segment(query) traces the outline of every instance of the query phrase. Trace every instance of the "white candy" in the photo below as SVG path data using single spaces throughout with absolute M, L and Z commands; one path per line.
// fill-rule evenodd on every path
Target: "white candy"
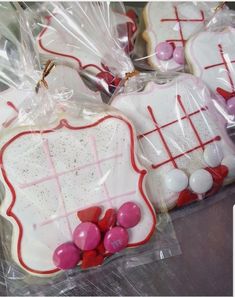
M 211 167 L 216 167 L 220 165 L 222 160 L 224 156 L 223 152 L 220 145 L 218 144 L 213 144 L 215 145 L 211 145 L 205 148 L 204 153 L 204 159 L 207 164 Z
M 196 193 L 201 194 L 205 193 L 209 190 L 210 190 L 213 184 L 213 179 L 210 173 L 207 171 L 203 169 L 198 169 L 200 170 L 196 170 L 190 177 L 189 180 L 189 184 L 192 190 Z
M 228 167 L 229 173 L 228 171 L 228 176 L 226 177 L 235 177 L 235 155 L 229 155 L 227 156 L 222 160 L 222 164 Z
M 167 173 L 167 174 L 165 178 L 166 185 L 168 188 L 169 189 L 174 192 L 179 192 L 185 189 L 188 185 L 188 178 L 184 171 L 178 169 L 174 169 Z

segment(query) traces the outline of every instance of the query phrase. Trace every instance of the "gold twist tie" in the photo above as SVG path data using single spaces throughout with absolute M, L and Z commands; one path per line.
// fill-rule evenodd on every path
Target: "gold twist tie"
M 42 76 L 42 77 L 38 82 L 35 88 L 36 93 L 38 93 L 39 89 L 42 85 L 47 89 L 48 89 L 48 84 L 45 79 L 50 73 L 51 71 L 55 66 L 54 62 L 53 62 L 50 60 L 48 60 L 43 71 Z
M 225 1 L 220 3 L 216 6 L 215 11 L 216 12 L 224 7 L 225 3 Z
M 125 80 L 127 80 L 133 77 L 138 75 L 140 72 L 138 70 L 134 70 L 131 72 L 127 72 L 125 75 Z

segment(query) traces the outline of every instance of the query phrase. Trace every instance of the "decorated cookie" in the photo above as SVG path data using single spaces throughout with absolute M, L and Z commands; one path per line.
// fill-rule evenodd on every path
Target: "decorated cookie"
M 235 42 L 235 29 L 231 27 L 227 27 L 221 31 L 214 32 L 210 31 L 206 32 L 200 32 L 188 40 L 186 47 L 186 57 L 193 74 L 201 78 L 214 93 L 223 97 L 231 113 L 235 114 L 235 56 L 234 52 Z
M 210 98 L 210 92 L 202 81 L 191 75 L 184 74 L 163 85 L 158 85 L 153 82 L 148 83 L 143 91 L 120 95 L 113 99 L 112 105 L 120 110 L 131 119 L 137 130 L 138 137 L 142 150 L 141 154 L 146 166 L 150 168 L 147 178 L 147 185 L 152 201 L 157 208 L 164 209 L 165 205 L 169 208 L 184 205 L 192 201 L 203 198 L 219 189 L 222 185 L 235 180 L 235 148 L 226 133 L 223 123 L 214 111 Z
M 41 130 L 37 127 L 24 127 L 8 131 L 0 141 L 0 160 L 1 176 L 6 192 L 1 208 L 1 215 L 12 224 L 12 257 L 26 272 L 40 276 L 50 276 L 62 269 L 70 269 L 80 265 L 83 269 L 102 264 L 105 258 L 127 247 L 134 247 L 144 244 L 149 240 L 155 229 L 156 219 L 153 209 L 146 195 L 145 188 L 146 171 L 139 163 L 135 156 L 136 144 L 135 132 L 131 124 L 118 113 L 100 113 L 100 114 L 76 118 L 63 114 L 58 121 Z
M 148 62 L 153 68 L 161 71 L 178 70 L 183 69 L 185 64 L 184 49 L 187 39 L 204 27 L 207 16 L 212 14 L 209 8 L 211 5 L 204 7 L 191 2 L 165 2 L 148 2 L 144 10 L 143 15 L 146 29 L 143 36 L 147 44 L 147 48 Z M 214 1 L 213 4 L 216 8 L 216 4 Z
M 84 70 L 89 74 L 96 76 L 98 79 L 97 84 L 104 84 L 98 81 L 103 80 L 108 84 L 111 93 L 121 80 L 113 75 L 105 63 L 110 61 L 106 56 L 101 57 L 107 53 L 100 53 L 92 49 L 92 46 L 97 47 L 95 43 L 99 41 L 94 40 L 94 45 L 89 44 L 90 41 L 81 41 L 72 36 L 78 34 L 78 32 L 72 32 L 70 35 L 66 30 L 66 21 L 62 15 L 57 14 L 56 18 L 52 17 L 46 17 L 46 25 L 40 33 L 37 40 L 40 52 L 45 55 L 52 57 L 67 63 L 77 69 Z M 125 16 L 116 12 L 113 21 L 116 28 L 115 28 L 118 32 L 123 30 L 123 25 L 125 26 L 124 31 L 128 36 L 128 44 L 122 49 L 128 53 L 133 52 L 135 38 L 137 33 L 137 16 L 133 10 L 129 10 Z M 116 45 L 110 44 L 103 47 L 109 49 Z M 92 34 L 86 32 L 85 28 L 83 34 Z

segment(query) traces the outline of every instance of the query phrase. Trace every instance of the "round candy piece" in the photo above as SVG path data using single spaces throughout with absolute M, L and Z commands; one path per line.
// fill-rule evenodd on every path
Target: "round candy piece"
M 173 58 L 175 62 L 181 65 L 184 65 L 185 63 L 184 48 L 180 46 L 179 46 L 175 48 L 173 54 Z
M 56 267 L 61 269 L 64 270 L 71 269 L 75 267 L 76 267 L 79 262 L 81 257 L 81 253 L 79 249 L 71 242 L 67 242 L 67 243 L 62 244 L 55 249 L 53 256 L 53 261 Z
M 138 205 L 132 202 L 125 202 L 119 209 L 117 215 L 117 220 L 120 226 L 124 227 L 125 228 L 130 228 L 136 226 L 139 222 L 141 218 L 141 213 L 140 209 Z
M 95 249 L 98 245 L 100 241 L 101 237 L 100 231 L 98 227 L 93 223 L 89 222 L 85 222 L 80 224 L 76 227 L 76 228 L 73 233 L 73 240 L 77 247 L 79 247 L 81 250 L 86 251 Z
M 224 156 L 223 152 L 220 145 L 218 144 L 213 144 L 208 146 L 207 146 L 204 151 L 204 159 L 207 164 L 211 167 L 216 167 L 220 165 L 222 160 Z
M 188 184 L 188 178 L 184 171 L 183 171 L 179 169 L 173 169 L 166 174 L 165 179 L 166 185 L 168 188 L 170 190 L 174 192 L 179 192 L 187 188 Z
M 228 173 L 227 177 L 235 177 L 235 155 L 229 155 L 227 156 L 222 160 L 222 164 L 226 166 L 228 169 Z
M 173 47 L 170 43 L 166 42 L 163 42 L 159 43 L 156 47 L 156 55 L 159 60 L 163 60 L 163 61 L 171 59 L 173 54 Z
M 128 244 L 128 242 L 129 238 L 128 233 L 124 228 L 120 227 L 114 227 L 106 233 L 104 240 L 104 246 L 106 250 L 107 251 L 111 253 L 115 253 L 120 251 L 125 248 Z
M 227 105 L 229 112 L 231 115 L 235 115 L 235 97 L 230 98 L 227 102 Z
M 194 192 L 200 194 L 206 193 L 209 189 L 210 190 L 213 184 L 213 179 L 211 174 L 207 171 L 203 169 L 198 169 L 200 170 L 196 170 L 190 177 L 189 182 L 190 186 L 193 191 Z

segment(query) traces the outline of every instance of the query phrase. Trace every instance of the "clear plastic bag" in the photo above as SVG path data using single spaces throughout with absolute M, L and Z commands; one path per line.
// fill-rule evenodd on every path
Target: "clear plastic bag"
M 126 11 L 122 3 L 87 3 L 83 2 L 65 3 L 51 3 L 45 3 L 32 14 L 37 16 L 32 21 L 34 27 L 37 27 L 36 34 L 36 41 L 41 55 L 47 59 L 52 57 L 60 62 L 68 64 L 80 71 L 81 74 L 92 82 L 95 87 L 109 95 L 111 95 L 127 72 L 133 71 L 133 66 L 131 61 L 128 57 L 129 53 L 133 50 L 133 44 L 136 34 L 137 29 L 136 24 L 136 16 L 133 10 Z
M 190 68 L 190 72 L 204 81 L 213 93 L 213 95 L 221 104 L 216 106 L 218 109 L 225 118 L 230 126 L 234 126 L 235 106 L 235 59 L 234 55 L 235 37 L 235 15 L 234 11 L 226 10 L 219 10 L 209 22 L 204 30 L 196 34 L 189 39 L 186 45 L 186 58 Z
M 139 33 L 137 37 L 134 50 L 132 56 L 135 66 L 144 70 L 156 70 L 162 72 L 182 71 L 187 72 L 188 68 L 185 62 L 184 48 L 187 40 L 191 36 L 203 29 L 205 25 L 215 12 L 220 3 L 218 2 L 172 2 L 168 1 L 162 2 L 156 1 L 158 2 L 149 1 L 145 6 L 140 17 Z
M 234 182 L 235 178 L 235 147 L 226 130 L 226 121 L 214 106 L 221 106 L 213 97 L 203 81 L 189 74 L 176 74 L 171 76 L 143 74 L 127 81 L 122 93 L 113 97 L 111 105 L 121 111 L 132 121 L 136 128 L 140 146 L 139 154 L 143 163 L 149 171 L 147 178 L 147 189 L 157 210 L 164 211 L 166 209 L 179 208 L 195 201 L 201 200 L 216 193 L 224 185 Z
M 20 30 L 18 39 L 1 22 L 0 31 L 4 46 L 9 42 L 13 43 L 11 57 L 6 51 L 7 46 L 2 47 L 0 58 L 0 79 L 6 88 L 14 90 L 17 99 L 14 103 L 17 107 L 4 121 L 0 133 L 0 138 L 1 222 L 1 235 L 5 257 L 1 260 L 8 293 L 15 295 L 62 295 L 77 285 L 82 288 L 111 269 L 132 291 L 133 285 L 124 277 L 128 268 L 179 254 L 180 250 L 169 215 L 166 213 L 156 216 L 145 187 L 147 171 L 139 160 L 136 133 L 133 124 L 120 112 L 100 102 L 100 96 L 86 87 L 76 71 L 72 68 L 49 61 L 43 68 L 38 53 L 34 46 L 30 23 L 26 17 L 27 13 L 16 3 L 13 10 Z M 19 102 L 17 100 L 26 90 L 31 95 Z

